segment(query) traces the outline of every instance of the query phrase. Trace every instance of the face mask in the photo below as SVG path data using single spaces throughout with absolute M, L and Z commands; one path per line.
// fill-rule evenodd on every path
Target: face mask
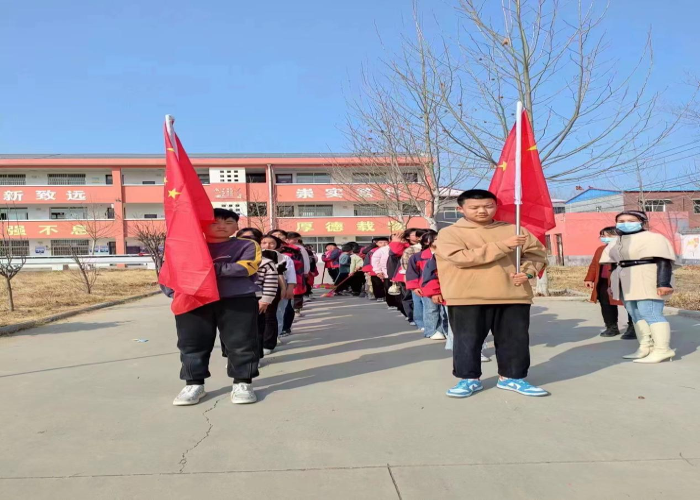
M 626 233 L 630 233 L 640 231 L 642 228 L 642 222 L 622 222 L 616 224 L 616 228 L 622 232 Z
M 611 243 L 611 242 L 615 241 L 615 238 L 613 237 L 601 237 L 600 239 L 602 243 L 607 244 Z

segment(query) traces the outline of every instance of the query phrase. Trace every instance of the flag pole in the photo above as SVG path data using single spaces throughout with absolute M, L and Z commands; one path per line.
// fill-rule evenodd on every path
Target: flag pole
M 521 230 L 521 216 L 522 194 L 521 164 L 522 162 L 522 115 L 523 109 L 522 102 L 518 100 L 516 107 L 516 140 L 515 163 L 514 201 L 516 212 L 515 216 L 516 234 L 520 236 Z M 521 246 L 516 247 L 516 273 L 520 273 L 520 265 L 522 250 Z
M 179 158 L 179 153 L 177 143 L 175 139 L 174 124 L 175 118 L 171 115 L 167 114 L 165 117 L 165 121 L 166 129 L 168 135 L 172 146 L 176 156 Z

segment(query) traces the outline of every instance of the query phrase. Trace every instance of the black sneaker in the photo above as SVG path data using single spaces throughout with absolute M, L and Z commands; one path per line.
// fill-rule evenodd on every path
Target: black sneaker
M 611 326 L 607 326 L 606 330 L 601 333 L 600 336 L 603 337 L 613 337 L 621 334 L 620 333 L 620 332 L 617 325 L 609 325 Z

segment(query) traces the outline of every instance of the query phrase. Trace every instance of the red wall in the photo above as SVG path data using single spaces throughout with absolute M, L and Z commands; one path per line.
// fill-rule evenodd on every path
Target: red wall
M 555 216 L 557 226 L 546 233 L 550 235 L 562 234 L 564 256 L 592 256 L 596 248 L 600 246 L 599 233 L 602 228 L 614 225 L 616 213 L 608 212 L 585 212 L 581 213 L 573 213 L 559 214 Z M 689 223 L 689 217 L 687 212 L 650 213 L 650 230 L 663 234 L 673 242 L 676 248 L 676 252 L 680 254 L 680 242 L 677 233 L 679 228 L 687 227 Z M 552 253 L 557 255 L 556 240 L 552 235 L 551 240 Z

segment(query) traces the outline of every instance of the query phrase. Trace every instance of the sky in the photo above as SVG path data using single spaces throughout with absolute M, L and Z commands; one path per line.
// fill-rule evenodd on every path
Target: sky
M 166 112 L 176 117 L 176 127 L 185 147 L 192 153 L 300 152 L 347 152 L 347 141 L 343 133 L 348 98 L 354 94 L 363 66 L 374 71 L 381 60 L 398 47 L 402 33 L 410 32 L 412 0 L 356 0 L 349 2 L 318 0 L 248 2 L 213 0 L 202 2 L 175 0 L 164 2 L 84 0 L 23 2 L 3 0 L 0 27 L 0 153 L 158 153 L 163 150 L 161 126 Z M 683 90 L 682 83 L 688 72 L 699 72 L 695 33 L 700 4 L 692 1 L 613 0 L 605 25 L 610 42 L 609 56 L 624 65 L 635 59 L 649 29 L 653 29 L 655 55 L 654 90 L 668 89 L 669 99 Z M 447 27 L 456 24 L 455 0 L 424 0 L 421 5 L 423 17 Z M 486 0 L 489 7 L 501 5 L 499 0 Z

